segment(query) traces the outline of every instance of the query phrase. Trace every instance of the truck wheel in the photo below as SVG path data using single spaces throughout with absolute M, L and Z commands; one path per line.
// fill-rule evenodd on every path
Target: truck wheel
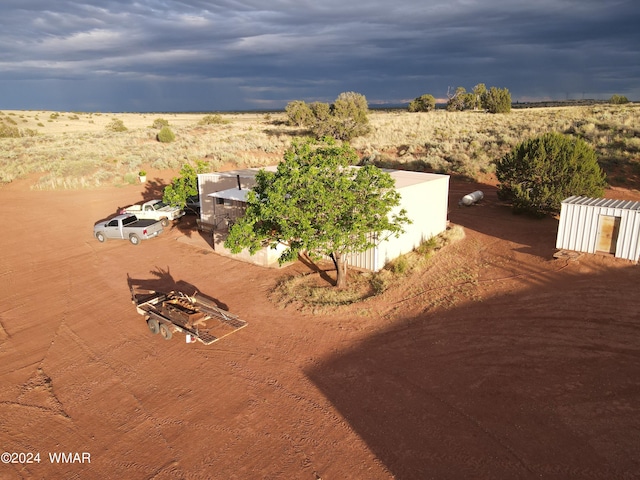
M 162 337 L 166 340 L 170 340 L 172 337 L 172 333 L 168 326 L 166 324 L 162 324 L 159 326 L 159 330 Z
M 138 245 L 140 242 L 140 241 L 139 237 L 135 234 L 131 234 L 129 238 L 130 242 L 134 245 Z
M 167 227 L 169 224 L 169 219 L 165 217 L 164 216 L 161 220 L 161 224 L 163 227 Z
M 159 323 L 156 319 L 152 318 L 150 318 L 147 322 L 149 329 L 150 330 L 152 334 L 156 334 L 160 332 L 160 327 Z
M 97 232 L 95 235 L 97 240 L 100 242 L 105 242 L 106 238 L 102 232 Z

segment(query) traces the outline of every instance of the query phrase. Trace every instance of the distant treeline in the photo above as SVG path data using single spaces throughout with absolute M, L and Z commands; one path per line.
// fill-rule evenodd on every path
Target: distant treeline
M 611 100 L 584 99 L 576 100 L 541 101 L 537 102 L 512 102 L 512 108 L 534 108 L 547 107 L 570 106 L 585 106 L 603 104 L 610 104 Z

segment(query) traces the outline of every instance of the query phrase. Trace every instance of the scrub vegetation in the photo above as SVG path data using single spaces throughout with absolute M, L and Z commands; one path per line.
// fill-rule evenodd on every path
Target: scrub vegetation
M 204 161 L 209 169 L 255 167 L 278 164 L 294 139 L 309 134 L 306 127 L 289 124 L 286 112 L 197 114 L 167 113 L 156 124 L 157 114 L 26 111 L 0 111 L 0 184 L 31 175 L 37 189 L 74 189 L 123 184 L 136 180 L 139 169 L 179 171 L 182 165 Z M 557 106 L 542 108 L 513 108 L 508 115 L 493 115 L 471 110 L 451 112 L 441 109 L 424 112 L 370 110 L 368 114 L 368 133 L 352 139 L 350 143 L 363 162 L 382 167 L 400 168 L 457 175 L 480 181 L 495 177 L 495 163 L 521 142 L 551 132 L 561 133 L 582 139 L 594 149 L 610 185 L 640 189 L 640 104 L 605 104 L 581 106 Z M 164 126 L 166 120 L 175 134 L 175 141 L 163 144 L 157 140 L 157 128 Z

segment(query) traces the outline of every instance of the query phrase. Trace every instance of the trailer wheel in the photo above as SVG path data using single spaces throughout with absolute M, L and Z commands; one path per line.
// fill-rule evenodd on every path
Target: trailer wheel
M 161 217 L 161 224 L 163 227 L 167 227 L 169 224 L 169 219 L 167 217 L 163 217 L 162 219 Z
M 160 332 L 160 327 L 159 323 L 156 319 L 152 318 L 150 318 L 147 322 L 149 329 L 150 330 L 152 334 L 156 334 Z
M 96 239 L 100 242 L 105 242 L 106 238 L 103 232 L 97 232 L 95 235 Z
M 135 234 L 131 234 L 129 238 L 130 242 L 134 245 L 138 245 L 140 242 L 140 241 L 139 237 Z
M 169 327 L 165 324 L 161 324 L 159 327 L 159 330 L 162 337 L 166 340 L 170 340 L 172 337 L 172 333 Z

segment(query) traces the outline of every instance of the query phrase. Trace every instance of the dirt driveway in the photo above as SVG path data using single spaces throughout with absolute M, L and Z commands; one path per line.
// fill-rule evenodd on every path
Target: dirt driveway
M 479 186 L 452 182 L 450 220 L 465 227 L 466 239 L 439 252 L 428 269 L 372 301 L 316 315 L 274 305 L 266 299 L 280 276 L 305 268 L 299 264 L 284 270 L 267 270 L 217 256 L 186 222 L 137 247 L 122 241 L 97 242 L 92 236 L 92 224 L 123 206 L 140 200 L 162 182 L 155 184 L 83 191 L 32 192 L 26 180 L 0 188 L 4 225 L 0 241 L 0 420 L 0 452 L 39 453 L 39 463 L 20 463 L 36 457 L 14 456 L 15 463 L 0 463 L 0 478 L 253 479 L 293 479 L 636 478 L 640 469 L 640 316 L 638 312 L 640 266 L 602 256 L 581 256 L 577 261 L 553 260 L 557 220 L 514 216 L 496 200 L 494 188 L 484 185 L 485 200 L 475 207 L 457 208 L 457 199 Z M 129 282 L 155 288 L 195 288 L 214 297 L 250 325 L 211 346 L 184 343 L 177 334 L 169 343 L 151 334 L 129 300 Z M 606 195 L 640 200 L 639 192 L 611 191 Z M 71 453 L 74 463 L 56 463 L 57 452 Z

